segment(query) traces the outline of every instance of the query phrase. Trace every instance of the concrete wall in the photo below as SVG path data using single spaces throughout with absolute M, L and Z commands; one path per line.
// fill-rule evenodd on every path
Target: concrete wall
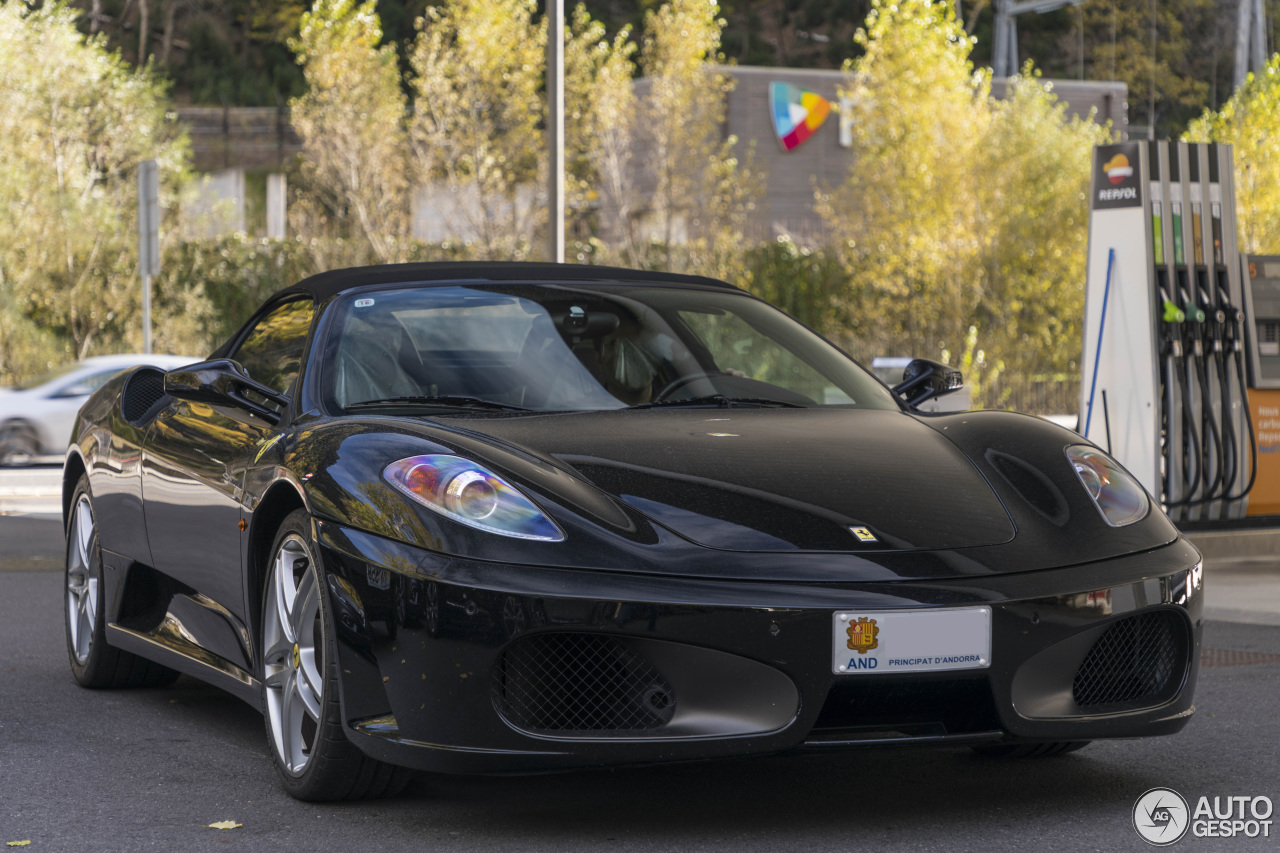
M 187 225 L 188 237 L 209 238 L 245 230 L 245 208 L 246 182 L 244 169 L 224 169 L 201 176 L 197 198 L 190 207 Z
M 281 170 L 301 149 L 301 141 L 291 126 L 289 110 L 285 107 L 180 107 L 175 110 L 179 121 L 187 126 L 192 144 L 193 165 L 196 170 L 209 172 L 231 168 L 257 170 L 262 169 Z
M 726 132 L 738 137 L 741 146 L 755 141 L 757 158 L 767 172 L 767 189 L 747 235 L 751 239 L 766 240 L 788 233 L 801 243 L 821 242 L 825 232 L 822 221 L 813 211 L 815 187 L 828 188 L 840 185 L 849 171 L 850 151 L 839 146 L 839 116 L 833 112 L 811 138 L 793 151 L 785 151 L 774 132 L 769 100 L 769 84 L 774 81 L 785 82 L 816 93 L 838 105 L 838 88 L 844 84 L 845 74 L 840 71 L 747 67 L 731 67 L 723 69 L 735 79 L 737 85 L 729 95 L 726 116 Z

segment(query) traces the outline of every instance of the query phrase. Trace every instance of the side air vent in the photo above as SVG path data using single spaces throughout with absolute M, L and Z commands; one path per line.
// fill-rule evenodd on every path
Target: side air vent
M 1124 710 L 1152 706 L 1166 700 L 1181 684 L 1188 660 L 1185 620 L 1174 611 L 1162 610 L 1128 617 L 1111 626 L 1095 643 L 1076 672 L 1073 683 L 1073 698 L 1080 708 L 1097 710 L 1104 705 L 1110 710 Z
M 647 658 L 612 637 L 581 633 L 548 633 L 517 640 L 500 658 L 493 673 L 492 691 L 495 704 L 502 716 L 514 727 L 532 733 L 555 734 L 628 735 L 652 730 L 670 723 L 676 709 L 676 696 L 670 683 Z
M 142 367 L 137 370 L 126 380 L 122 393 L 121 405 L 124 418 L 135 426 L 143 426 L 156 416 L 171 399 L 164 393 L 164 372 L 152 367 Z

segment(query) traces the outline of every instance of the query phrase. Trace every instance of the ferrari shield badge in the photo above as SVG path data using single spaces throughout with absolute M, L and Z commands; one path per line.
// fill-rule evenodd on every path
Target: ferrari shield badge
M 866 527 L 849 527 L 850 531 L 862 542 L 874 542 L 878 541 L 876 536 Z
M 878 647 L 878 635 L 880 630 L 876 624 L 876 620 L 866 617 L 859 617 L 857 621 L 849 624 L 846 630 L 849 638 L 847 644 L 849 649 L 855 650 L 861 655 Z

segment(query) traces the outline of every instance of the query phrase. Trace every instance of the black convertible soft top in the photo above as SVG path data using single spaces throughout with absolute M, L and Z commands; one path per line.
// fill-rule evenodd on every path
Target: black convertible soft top
M 277 295 L 304 293 L 313 297 L 318 303 L 348 289 L 362 286 L 422 282 L 483 281 L 521 281 L 540 282 L 553 281 L 628 282 L 686 284 L 737 290 L 733 285 L 708 277 L 590 265 L 523 262 L 429 262 L 358 267 L 328 271 L 310 277 L 280 291 Z

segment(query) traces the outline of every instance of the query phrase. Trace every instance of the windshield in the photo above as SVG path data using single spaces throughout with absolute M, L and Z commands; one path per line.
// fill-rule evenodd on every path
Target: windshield
M 722 404 L 899 408 L 885 387 L 840 352 L 778 310 L 741 293 L 657 286 L 615 285 L 481 284 L 388 289 L 347 296 L 338 307 L 338 318 L 326 346 L 325 397 L 340 409 L 382 400 L 388 405 L 507 408 L 546 411 L 617 409 L 639 405 Z

